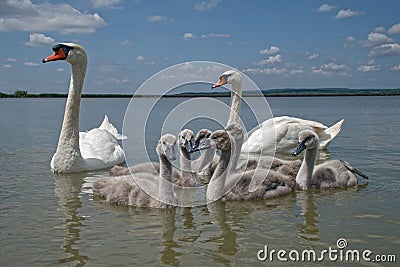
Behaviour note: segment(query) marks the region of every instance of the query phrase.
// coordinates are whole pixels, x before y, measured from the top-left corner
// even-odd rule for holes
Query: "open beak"
[[[219,81],[213,85],[212,84],[212,89],[219,87],[223,85],[227,84],[227,81],[225,77],[223,76],[221,77],[220,77]]]
[[[211,141],[208,139],[205,140],[199,144],[197,146],[193,147],[192,152],[189,153],[191,153],[202,150],[208,149],[212,147]]]
[[[62,48],[60,48],[56,51],[54,51],[54,54],[47,57],[42,60],[42,63],[44,63],[52,61],[63,60],[67,58],[65,57],[67,57]]]
[[[302,142],[301,141],[293,152],[292,155],[295,156],[299,155],[302,151],[306,149],[305,141]]]
[[[192,153],[193,149],[193,148],[191,144],[190,140],[185,140],[185,145],[184,143],[185,147],[185,148],[188,153]]]
[[[193,145],[192,149],[197,149],[200,145],[200,141],[199,140],[195,140],[194,147]]]

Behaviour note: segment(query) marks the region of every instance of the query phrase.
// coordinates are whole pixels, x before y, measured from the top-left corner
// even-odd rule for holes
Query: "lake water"
[[[268,245],[268,252],[282,250],[287,252],[283,257],[295,256],[290,250],[297,250],[300,254],[305,250],[314,250],[319,256],[323,250],[334,249],[339,250],[336,241],[343,237],[347,242],[347,247],[340,250],[372,251],[371,260],[377,255],[387,259],[393,254],[400,262],[400,163],[400,130],[400,97],[318,97],[268,98],[274,116],[287,115],[316,120],[330,126],[341,118],[345,119],[341,134],[330,144],[327,157],[345,159],[370,176],[368,185],[357,189],[298,192],[292,195],[274,200],[224,203],[190,208],[175,208],[164,210],[127,208],[108,205],[91,197],[91,186],[96,177],[107,175],[107,170],[54,177],[48,164],[56,148],[64,110],[65,99],[0,99],[0,230],[0,266],[218,266],[287,266],[287,262],[278,261],[277,254],[261,262],[256,255],[264,256],[263,248]],[[108,115],[113,124],[121,131],[125,111],[130,99],[83,99],[81,105],[80,130],[87,130],[99,125],[104,114]],[[316,263],[300,262],[304,265],[315,266],[351,266],[356,264],[338,260],[330,261],[326,253],[324,260]],[[365,266],[397,266],[396,263],[369,262],[362,260],[358,263]],[[145,161],[145,153],[138,150],[137,162]],[[171,106],[176,104],[177,99],[166,99],[164,105]],[[159,132],[155,131],[152,137],[151,128],[148,139],[158,140]],[[149,100],[142,98],[143,106]],[[290,266],[296,264],[289,259]]]

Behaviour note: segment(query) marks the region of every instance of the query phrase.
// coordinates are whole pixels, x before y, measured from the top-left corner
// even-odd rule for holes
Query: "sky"
[[[324,1],[256,0],[62,0],[35,1],[31,0],[0,0],[0,92],[12,93],[18,90],[26,90],[30,93],[66,93],[69,85],[70,65],[61,61],[42,64],[41,60],[52,53],[51,47],[58,42],[75,42],[85,47],[88,55],[88,68],[83,93],[105,93],[132,94],[140,85],[157,72],[174,65],[190,61],[211,61],[232,66],[249,76],[261,89],[306,88],[400,88],[400,0],[375,1],[369,0]]]

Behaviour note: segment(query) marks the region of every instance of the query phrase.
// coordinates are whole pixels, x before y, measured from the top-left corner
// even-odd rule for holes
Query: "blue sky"
[[[42,58],[51,54],[51,47],[58,42],[75,42],[84,46],[89,56],[89,64],[84,93],[131,93],[150,76],[167,67],[188,61],[200,60],[213,61],[230,65],[244,72],[258,84],[261,89],[284,88],[346,87],[353,88],[400,88],[400,2],[396,0],[378,1],[365,0],[335,1],[199,0],[93,0],[89,1],[67,0],[59,1],[5,0],[0,2],[0,34],[1,38],[0,61],[0,92],[12,93],[16,90],[27,90],[32,93],[47,92],[66,93],[69,84],[70,66],[65,62],[41,63]]]

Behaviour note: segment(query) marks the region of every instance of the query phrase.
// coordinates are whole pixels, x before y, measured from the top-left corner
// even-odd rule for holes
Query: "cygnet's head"
[[[319,140],[318,136],[314,131],[310,130],[302,130],[298,135],[298,145],[293,153],[293,155],[297,156],[298,155],[304,150],[307,149],[313,149],[318,148],[319,144]]]
[[[192,131],[188,129],[183,129],[179,134],[178,139],[178,143],[181,149],[185,149],[187,152],[191,152],[193,148],[194,139],[194,135]]]
[[[198,131],[194,140],[194,144],[193,148],[195,149],[199,147],[201,143],[208,139],[212,133],[209,129],[202,129]]]
[[[212,133],[208,139],[210,144],[211,148],[215,148],[222,151],[225,150],[230,150],[231,148],[231,138],[229,133],[225,130],[217,130]]]
[[[176,151],[177,143],[176,138],[174,135],[170,134],[164,134],[159,140],[156,149],[156,151],[159,156],[165,156],[170,160],[172,161],[176,159]]]
[[[232,136],[236,143],[241,143],[243,142],[244,134],[244,130],[242,126],[240,124],[236,123],[232,123],[226,127],[225,130]]]
[[[223,130],[218,130],[213,132],[208,138],[198,144],[200,145],[192,151],[197,151],[211,148],[215,148],[221,150],[232,150],[232,142],[238,143],[243,141],[244,133],[243,129],[238,123],[233,123]],[[203,132],[206,133],[206,131]]]
[[[219,81],[211,87],[214,88],[219,87],[226,84],[241,84],[242,80],[241,74],[238,71],[234,70],[229,70],[225,72],[219,77]]]
[[[44,63],[52,61],[65,60],[71,64],[73,65],[79,63],[87,63],[87,56],[85,51],[83,47],[80,45],[73,43],[61,43],[54,45],[52,49],[55,53],[43,59],[42,62]]]

